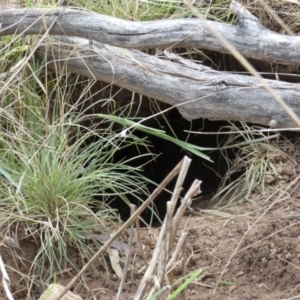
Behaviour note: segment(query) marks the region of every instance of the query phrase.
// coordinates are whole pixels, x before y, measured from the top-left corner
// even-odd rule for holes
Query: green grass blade
[[[7,171],[0,166],[0,175],[1,173],[4,177],[5,178],[12,184],[17,188],[18,186],[16,182],[15,182]]]
[[[199,269],[194,271],[189,274],[188,275],[188,279],[177,289],[173,292],[173,294],[168,297],[167,300],[172,300],[176,298],[184,289],[202,273],[202,269]],[[182,280],[181,278],[180,280]]]
[[[98,117],[106,119],[113,122],[116,122],[124,126],[129,127],[122,132],[125,132],[126,134],[126,130],[135,129],[136,129],[143,132],[169,141],[185,150],[202,158],[211,162],[213,162],[210,158],[209,156],[205,155],[202,151],[214,150],[214,148],[209,148],[201,147],[182,141],[181,141],[166,134],[164,131],[152,128],[133,121],[116,116],[103,114],[97,114]]]

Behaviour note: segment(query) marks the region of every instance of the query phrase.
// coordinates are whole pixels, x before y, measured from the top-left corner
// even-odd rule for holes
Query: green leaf
[[[229,285],[234,285],[234,283],[229,281],[224,281],[222,280],[218,282],[218,285],[226,286]]]
[[[116,122],[124,126],[129,127],[125,130],[135,129],[143,132],[169,141],[185,150],[213,163],[209,156],[205,155],[202,151],[214,150],[214,148],[210,148],[200,147],[177,139],[166,134],[164,131],[152,128],[133,121],[116,116],[103,114],[96,114],[101,118],[103,118],[109,120],[113,122]],[[123,132],[124,134],[124,129]]]
[[[0,175],[1,173],[4,177],[5,178],[12,184],[17,188],[18,186],[14,180],[12,178],[8,172],[0,166]]]
[[[167,300],[171,300],[178,296],[185,288],[201,274],[202,270],[203,269],[199,269],[194,271],[189,274],[188,275],[188,279],[178,288],[167,298]],[[181,278],[180,280],[182,280]]]

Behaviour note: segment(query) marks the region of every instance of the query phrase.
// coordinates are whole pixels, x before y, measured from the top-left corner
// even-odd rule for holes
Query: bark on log
[[[217,51],[224,53],[229,52],[210,31],[207,25],[212,26],[238,50],[242,55],[246,57],[286,64],[300,64],[300,36],[287,36],[275,33],[264,28],[255,17],[235,1],[231,2],[231,8],[238,18],[238,22],[235,26],[207,20],[191,19],[164,20],[144,22],[136,22],[126,21],[111,17],[67,8],[47,9],[8,9],[1,11],[0,18],[1,27],[0,36],[18,33],[29,34],[42,34],[47,31],[52,35],[75,36],[85,38],[120,47],[142,49],[140,48],[177,47],[192,47]]]
[[[90,40],[64,37],[56,38],[48,45],[41,46],[37,54],[44,58],[45,54],[52,65],[59,64],[71,72],[96,78],[101,81],[108,82],[162,101],[178,108],[183,117],[190,120],[202,117],[217,120],[239,120],[282,128],[292,127],[296,125],[254,77],[218,72],[176,57],[170,61],[147,55],[135,50],[123,49],[91,40],[96,40],[123,47],[160,47],[174,45],[185,47],[196,47],[227,52],[205,27],[205,23],[210,21],[184,19],[182,20],[145,22],[141,23],[124,21],[109,17],[69,9],[35,10],[4,10],[0,16],[2,24],[0,35],[15,33],[39,34],[48,30],[50,34],[81,36]],[[220,31],[244,56],[274,60],[286,63],[300,63],[300,37],[283,36],[269,31],[262,27],[254,17],[233,0],[233,8],[238,16],[238,25],[234,26],[213,22],[214,28]],[[300,116],[300,85],[268,80],[269,84],[284,101]],[[52,51],[45,51],[49,45]]]
[[[47,46],[40,47],[37,53],[42,59],[47,52],[47,58],[51,66],[58,65],[62,68],[66,68],[68,71],[96,78],[103,81],[114,84],[162,101],[177,107],[184,118],[190,120],[202,117],[217,120],[238,120],[267,125],[271,125],[278,128],[289,127],[295,127],[295,124],[254,77],[215,71],[209,68],[186,61],[186,65],[179,62],[173,62],[148,55],[136,50],[123,49],[96,42],[91,45],[90,41],[84,39],[60,37],[50,43],[51,51],[46,51]],[[300,117],[300,85],[271,80],[266,80],[270,85]]]

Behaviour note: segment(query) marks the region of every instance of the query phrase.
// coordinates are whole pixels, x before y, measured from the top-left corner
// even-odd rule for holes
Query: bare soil
[[[300,151],[296,145],[291,151],[295,161],[284,161],[280,165],[284,180],[280,188],[271,190],[267,195],[255,193],[251,196],[251,201],[236,204],[232,207],[215,210],[201,209],[208,203],[210,199],[200,199],[194,205],[194,211],[186,215],[182,220],[178,236],[183,229],[189,232],[186,249],[187,257],[187,273],[201,267],[202,271],[199,278],[186,289],[186,299],[250,299],[293,299],[300,298],[300,221],[299,186],[298,182],[299,168],[297,161]],[[20,248],[16,249],[3,244],[1,248],[1,254],[6,266],[11,282],[10,288],[14,294],[15,299],[37,299],[44,289],[44,285],[38,278],[33,276],[30,268],[34,260],[38,247],[35,240],[27,238],[20,228],[18,233]],[[120,282],[110,265],[107,255],[100,258],[75,286],[73,291],[86,299],[100,299],[104,300],[115,299]],[[160,228],[141,228],[142,244],[142,251],[136,236],[134,241],[131,265],[124,289],[122,299],[126,300],[133,299],[145,270],[146,261],[150,261]],[[63,274],[58,274],[53,280],[63,285],[67,284],[75,275],[77,271],[66,263]],[[88,261],[84,255],[70,248],[69,258],[80,267]],[[183,276],[180,259],[174,267],[174,280]],[[123,242],[128,242],[127,232],[122,238]],[[92,243],[87,243],[87,247],[94,247]],[[182,294],[177,299],[184,299]],[[5,298],[3,290],[0,295]],[[124,266],[124,257],[121,265]]]
[[[196,203],[194,212],[184,217],[178,235],[183,230],[188,231],[187,251],[187,273],[200,268],[202,272],[197,280],[190,284],[186,292],[186,299],[195,300],[207,299],[226,300],[243,299],[247,300],[256,299],[300,299],[300,203],[299,182],[300,168],[298,164],[300,151],[296,147],[291,154],[297,164],[293,165],[284,160],[281,165],[281,172],[283,179],[282,186],[266,195],[256,193],[251,196],[251,201],[237,204],[233,207],[214,210],[205,209],[210,199],[203,199]],[[15,299],[38,299],[45,287],[46,283],[42,282],[37,276],[32,274],[32,268],[39,246],[36,240],[27,237],[21,227],[17,234],[19,243],[18,247],[9,247],[1,236],[0,253],[5,264],[11,283],[10,287]],[[74,287],[73,291],[84,299],[97,299],[106,300],[115,299],[120,282],[111,267],[107,255],[100,258]],[[145,270],[146,261],[151,259],[153,251],[160,228],[141,228],[142,242],[142,251],[136,236],[132,256],[131,266],[123,292],[122,300],[133,299]],[[299,21],[298,6],[290,1],[283,2],[267,1],[283,20],[286,24],[293,25],[293,31],[299,35]],[[263,25],[272,30],[279,32],[284,32],[282,28],[271,18],[266,10],[258,7],[248,7],[259,18]],[[52,281],[65,285],[75,276],[78,270],[66,263],[63,269],[63,274],[56,274]],[[87,261],[83,254],[69,248],[69,257],[80,269]],[[183,276],[180,260],[174,268],[175,279]],[[257,69],[261,71],[265,71],[266,66],[259,62]],[[0,290],[0,299],[7,299],[1,285]],[[121,240],[128,242],[126,234]],[[281,66],[283,74],[286,68],[289,73],[288,68]],[[92,243],[87,243],[87,247],[94,247]],[[184,299],[182,294],[177,299]]]

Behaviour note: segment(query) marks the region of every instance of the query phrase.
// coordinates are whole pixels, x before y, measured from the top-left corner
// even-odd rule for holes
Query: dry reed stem
[[[173,219],[173,215],[182,187],[185,177],[189,168],[190,162],[186,161],[187,162],[183,162],[182,171],[182,176],[180,172],[174,191],[170,202],[170,208],[171,220]],[[167,240],[168,246],[167,250],[169,255],[173,254],[171,252],[173,245],[175,236],[172,234],[169,235],[169,240]]]
[[[172,242],[172,241],[170,236],[172,231],[172,227],[173,211],[173,206],[171,203],[171,201],[170,200],[167,204],[167,231],[165,241],[166,239],[166,254],[168,254],[167,259],[168,261],[172,254],[172,245],[169,244]],[[172,277],[169,277],[169,282],[171,287],[172,287],[173,281]],[[166,272],[166,261],[163,267],[164,268],[163,273],[165,277]],[[164,277],[161,278],[163,281]],[[172,291],[172,288],[171,289]]]
[[[146,271],[142,279],[134,300],[142,299],[157,267],[158,261],[161,254],[167,256],[168,252],[167,244],[164,248],[165,240],[167,230],[168,214],[164,220],[157,242],[152,258]],[[181,188],[190,165],[191,161],[188,157],[184,157],[181,167],[179,175],[170,201],[170,208],[169,212],[172,216],[174,212]],[[155,286],[151,291],[149,296],[155,292]]]
[[[183,164],[182,169],[179,175],[172,199],[167,204],[167,213],[162,226],[151,261],[142,279],[138,290],[134,300],[139,300],[143,298],[152,279],[153,283],[153,286],[148,295],[147,300],[151,297],[158,291],[164,288],[163,284],[165,280],[168,281],[168,286],[173,286],[173,282],[172,275],[173,277],[172,271],[168,275],[167,279],[165,275],[169,271],[170,271],[180,251],[185,243],[187,235],[187,232],[183,232],[177,243],[175,250],[172,252],[174,248],[174,242],[176,235],[176,231],[184,213],[191,203],[192,199],[199,191],[201,181],[195,180],[182,201],[173,219],[174,208],[176,204],[175,200],[177,201],[183,180],[183,176],[185,176],[189,166],[188,164]],[[157,275],[154,273],[156,269]],[[168,290],[171,292],[171,287]]]
[[[178,256],[180,251],[182,248],[186,240],[188,233],[183,231],[178,241],[175,249],[172,256],[171,257],[166,267],[166,272],[168,272],[170,271]]]
[[[135,222],[136,229],[138,242],[139,249],[141,254],[144,261],[144,266],[148,267],[148,262],[146,258],[146,256],[143,250],[141,237],[140,230],[140,226],[138,218]]]
[[[191,200],[195,195],[199,193],[199,189],[201,182],[202,181],[196,180],[195,180],[183,200],[177,212],[180,212],[177,214],[177,222],[176,220],[174,224],[174,218],[173,221],[173,226],[176,224],[176,228],[178,228],[180,222],[183,215],[185,211],[189,206],[191,202]],[[169,280],[168,284],[170,287],[170,293],[172,292],[173,278],[172,267],[183,245],[186,240],[187,234],[187,232],[183,232],[178,242],[174,252],[169,260],[167,264],[167,266],[164,272],[165,274],[169,271],[172,270],[171,271],[168,275]],[[149,294],[147,299],[149,299],[157,290],[158,289],[154,286],[151,290]],[[163,240],[160,244],[157,240],[157,245],[155,250],[159,248],[158,252],[162,252],[160,245],[163,244]],[[166,228],[167,220],[168,215],[167,215],[164,221],[163,227]],[[175,232],[171,231],[173,233],[172,234],[176,235],[176,230]],[[172,243],[172,245],[172,250],[174,247]],[[160,286],[162,286],[162,282],[161,281]],[[163,234],[159,235],[163,237]],[[167,234],[166,237],[164,238],[167,238]],[[164,250],[167,251],[167,249]],[[139,299],[141,298],[136,298]]]
[[[128,246],[128,252],[126,256],[125,267],[124,265],[123,275],[120,283],[116,300],[121,300],[121,297],[125,282],[127,274],[130,261],[131,254],[132,250],[133,239],[134,233],[134,222],[132,222],[132,223],[130,226],[130,234]],[[130,205],[131,211],[131,216],[133,216],[135,212],[136,208],[136,206],[132,204]]]
[[[182,264],[182,276],[185,278],[186,274],[186,265],[187,261],[186,254],[186,247],[187,239],[185,239],[183,244],[182,251],[182,259],[183,257]],[[183,300],[184,300],[188,299],[186,297],[186,289],[184,289],[183,292]],[[184,280],[183,284],[186,280],[187,279],[185,279]]]
[[[210,31],[233,56],[238,60],[240,64],[256,78],[269,93],[273,98],[290,117],[300,128],[300,120],[296,113],[291,109],[281,97],[281,96],[277,94],[267,82],[255,69],[233,45],[227,40],[212,26],[207,22],[205,24]],[[195,16],[202,20],[205,20],[205,17],[187,0],[183,0],[184,4],[188,7]],[[247,10],[243,6],[236,1],[232,0],[230,6],[231,10],[237,15],[238,10]],[[247,11],[249,15],[251,13]]]
[[[84,273],[92,264],[98,257],[102,253],[108,248],[117,237],[119,237],[122,232],[129,226],[138,219],[140,215],[166,187],[180,171],[185,161],[190,159],[185,156],[175,167],[168,175],[163,181],[153,192],[148,198],[137,210],[116,232],[94,255],[89,261],[78,273],[70,282],[61,293],[61,294],[57,296],[54,300],[60,300],[75,283]]]
[[[192,202],[192,198],[197,195],[201,193],[200,186],[202,182],[203,181],[197,180],[195,180],[188,191],[185,196],[181,201],[181,204],[176,213],[173,219],[172,230],[172,235],[176,234],[176,232],[180,223],[180,221],[186,209],[190,206]]]

